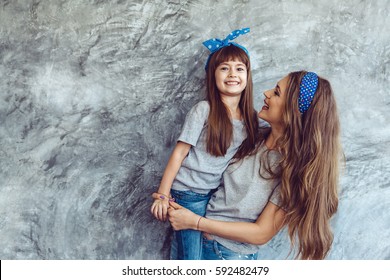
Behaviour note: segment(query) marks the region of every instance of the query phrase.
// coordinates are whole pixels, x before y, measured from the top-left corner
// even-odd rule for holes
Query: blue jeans
[[[171,254],[170,258],[174,260],[200,260],[202,255],[201,251],[202,247],[202,237],[200,231],[192,230],[181,230],[179,231],[174,231],[171,247]],[[201,194],[190,191],[183,191],[171,190],[171,194],[177,203],[186,208],[199,215],[204,216],[206,211],[206,208],[210,198],[213,191],[211,191],[207,194]]]
[[[209,240],[203,237],[202,258],[204,260],[257,260],[258,254],[259,253],[249,254],[241,254],[233,251],[225,247],[216,241],[214,240]]]

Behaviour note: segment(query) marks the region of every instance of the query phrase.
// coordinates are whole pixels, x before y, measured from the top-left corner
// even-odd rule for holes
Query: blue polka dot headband
[[[311,104],[318,86],[318,77],[316,73],[312,72],[307,72],[304,76],[301,81],[300,85],[300,89],[298,101],[299,110],[301,114],[305,113],[309,108]]]
[[[208,67],[209,61],[212,55],[213,54],[217,51],[221,49],[230,45],[233,45],[238,47],[244,50],[249,57],[249,53],[248,50],[244,47],[236,43],[232,42],[229,41],[231,41],[238,37],[238,36],[246,34],[250,32],[250,28],[244,28],[242,29],[232,31],[224,40],[223,40],[216,38],[210,39],[204,42],[203,41],[203,45],[209,49],[211,53],[210,54],[207,60],[205,68],[206,70]]]

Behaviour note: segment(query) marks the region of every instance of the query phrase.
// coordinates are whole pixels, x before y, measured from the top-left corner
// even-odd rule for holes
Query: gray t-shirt
[[[178,140],[192,145],[188,155],[184,160],[172,185],[172,189],[182,191],[186,191],[190,190],[197,193],[206,194],[211,190],[216,188],[220,185],[222,174],[227,167],[230,161],[246,137],[246,131],[243,121],[233,119],[233,140],[225,156],[221,156],[217,157],[209,154],[207,150],[206,135],[207,137],[207,122],[210,109],[208,101],[200,101],[191,109],[187,115],[180,135]]]
[[[222,221],[243,222],[255,222],[269,201],[279,206],[280,185],[277,181],[264,179],[259,175],[260,165],[260,156],[266,151],[266,147],[263,143],[255,155],[249,156],[238,162],[230,165],[223,174],[224,187],[220,187],[212,196],[207,207],[206,218]],[[225,247],[238,253],[247,254],[255,253],[259,250],[260,246],[226,239],[218,236],[213,236],[214,239]],[[270,163],[274,164],[280,155],[274,150],[269,153],[270,159]],[[267,176],[265,172],[261,174]]]

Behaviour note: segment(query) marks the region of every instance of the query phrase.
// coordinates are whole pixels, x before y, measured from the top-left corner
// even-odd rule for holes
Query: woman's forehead
[[[285,77],[280,80],[279,80],[277,84],[282,91],[284,91],[287,87],[287,85],[289,78],[290,77],[286,76]]]

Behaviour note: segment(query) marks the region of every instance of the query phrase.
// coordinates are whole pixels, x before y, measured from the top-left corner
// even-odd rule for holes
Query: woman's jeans
[[[174,231],[173,238],[171,246],[171,254],[170,258],[174,260],[200,260],[202,255],[202,237],[200,231],[192,230],[186,230]],[[171,194],[177,203],[184,207],[201,216],[205,216],[207,205],[211,196],[214,191],[211,191],[207,194],[201,194],[190,191],[183,191],[171,190]]]
[[[202,258],[204,260],[257,260],[258,254],[259,253],[249,254],[241,254],[233,251],[225,247],[216,241],[214,240],[209,240],[204,237],[203,236]]]

